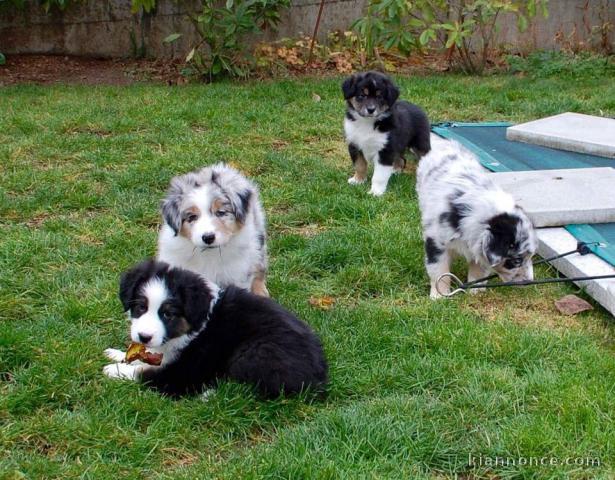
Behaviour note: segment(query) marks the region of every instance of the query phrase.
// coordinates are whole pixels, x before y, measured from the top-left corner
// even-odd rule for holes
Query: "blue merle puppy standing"
[[[410,149],[418,158],[430,151],[430,124],[427,116],[421,108],[406,101],[398,100],[399,90],[389,77],[378,72],[366,72],[352,75],[343,82],[342,89],[347,106],[344,128],[349,152],[355,171],[354,175],[347,181],[351,184],[360,184],[366,182],[368,163],[373,163],[374,167],[370,193],[379,197],[385,193],[390,176],[404,168],[405,162],[404,154]]]
[[[417,189],[422,218],[423,236],[425,244],[425,262],[431,285],[430,297],[435,300],[450,291],[449,281],[445,278],[438,280],[442,274],[449,272],[452,255],[457,254],[465,257],[469,265],[468,280],[472,281],[494,272],[504,281],[531,280],[533,276],[532,258],[537,248],[536,236],[531,222],[521,207],[515,204],[513,197],[499,188],[489,177],[473,154],[454,141],[444,140],[432,134],[433,150],[421,159],[417,172]]]

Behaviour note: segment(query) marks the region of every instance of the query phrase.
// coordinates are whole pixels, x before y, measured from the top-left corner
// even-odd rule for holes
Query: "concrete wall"
[[[47,15],[37,6],[30,5],[24,12],[0,12],[0,51],[7,53],[42,53],[105,57],[124,57],[143,53],[150,57],[180,57],[186,54],[196,37],[193,27],[185,16],[186,8],[195,8],[200,2],[178,5],[174,0],[158,0],[156,12],[133,14],[130,9],[130,0],[91,0],[85,3],[76,3],[63,12],[54,11]],[[500,42],[508,43],[517,49],[546,48],[558,48],[562,44],[555,39],[560,31],[566,36],[576,31],[575,41],[589,41],[592,27],[608,21],[615,25],[615,0],[550,0],[549,5],[550,13],[548,19],[538,18],[526,33],[518,33],[514,19],[503,19],[499,34]],[[320,0],[292,0],[292,8],[284,14],[277,37],[285,37],[311,34],[315,23]],[[347,29],[352,22],[361,15],[367,0],[326,0],[321,24],[320,39],[329,31],[337,29]],[[169,46],[161,41],[168,35],[175,32],[183,33],[183,38]],[[612,30],[608,39],[612,45],[614,35]]]
[[[501,22],[498,37],[500,42],[514,46],[519,50],[550,49],[559,49],[563,46],[576,48],[579,44],[596,47],[602,42],[599,34],[595,31],[596,27],[610,23],[611,29],[608,35],[607,40],[613,52],[615,44],[615,0],[550,0],[548,4],[549,16],[545,19],[540,15],[532,21],[528,29],[524,32],[519,32],[516,25],[516,20],[510,16]]]

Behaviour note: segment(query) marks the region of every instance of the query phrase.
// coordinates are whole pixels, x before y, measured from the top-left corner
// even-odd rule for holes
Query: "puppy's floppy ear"
[[[184,317],[193,329],[198,329],[206,319],[208,314],[213,297],[212,293],[208,287],[208,284],[198,275],[192,272],[182,271],[178,274],[181,275],[181,280],[177,284],[177,288],[176,292],[182,305],[184,312]]]
[[[233,206],[236,219],[239,223],[244,223],[246,217],[250,207],[251,200],[254,194],[253,190],[246,188],[232,196],[233,198],[231,199]]]
[[[174,177],[171,181],[167,194],[161,205],[161,210],[164,221],[172,228],[176,236],[181,228],[182,222],[180,207],[186,191],[192,188],[198,188],[200,185],[198,175],[194,173],[190,173],[185,175]]]
[[[163,200],[161,204],[161,210],[163,219],[173,230],[176,237],[182,224],[180,207],[183,197],[183,190],[181,187],[180,177],[176,177],[172,179],[167,195]]]
[[[385,97],[388,105],[391,106],[396,102],[399,96],[400,92],[398,87],[389,79],[386,80]]]
[[[119,297],[125,311],[128,311],[132,302],[135,298],[138,290],[145,280],[151,276],[155,268],[155,261],[149,260],[139,264],[122,274],[120,280]]]
[[[348,100],[356,95],[356,85],[359,79],[359,74],[354,74],[343,81],[342,85],[342,89],[345,99]]]

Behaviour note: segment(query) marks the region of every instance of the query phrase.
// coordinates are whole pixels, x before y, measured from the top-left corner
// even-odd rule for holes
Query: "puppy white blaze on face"
[[[241,229],[242,225],[236,218],[233,207],[228,199],[218,195],[206,186],[196,189],[187,196],[183,203],[181,211],[182,225],[179,233],[188,239],[197,247],[203,249],[220,247],[228,243],[233,236]]]
[[[132,308],[131,338],[133,342],[141,343],[147,346],[159,346],[163,344],[167,333],[163,322],[159,315],[161,305],[171,297],[163,281],[157,277],[148,282],[142,287],[141,292],[144,302],[143,306],[138,303]]]

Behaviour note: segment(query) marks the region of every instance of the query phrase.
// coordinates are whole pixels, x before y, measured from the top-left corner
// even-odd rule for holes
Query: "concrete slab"
[[[490,177],[503,189],[513,195],[516,200],[526,211],[536,227],[557,226],[580,223],[604,223],[615,222],[615,168],[600,168],[548,170],[491,173]]]
[[[507,129],[506,136],[508,140],[534,144],[558,149],[591,154],[615,159],[615,119],[606,118],[569,112],[513,126]]]
[[[615,268],[595,255],[589,254],[584,256],[574,254],[551,262],[554,267],[567,277],[605,275],[615,274]],[[537,231],[539,243],[538,254],[544,258],[567,252],[576,249],[577,240],[567,231],[563,228],[544,228]],[[615,317],[615,277],[614,279],[593,280],[574,282],[583,289]]]

